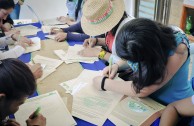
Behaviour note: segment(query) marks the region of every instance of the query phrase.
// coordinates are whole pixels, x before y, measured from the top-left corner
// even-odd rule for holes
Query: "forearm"
[[[104,88],[107,90],[119,93],[124,95],[131,96],[137,96],[137,95],[133,87],[132,82],[133,81],[120,81],[108,79],[106,79],[105,82]]]
[[[74,34],[70,32],[68,32],[67,35],[67,41],[84,41],[84,40],[89,38],[89,36],[85,34]]]
[[[105,39],[106,38],[98,38],[97,37],[98,41],[96,45],[102,46],[106,46]]]
[[[178,113],[176,109],[173,105],[170,104],[170,106],[169,104],[162,114],[160,122],[160,126],[175,126],[177,124],[178,120]]]
[[[15,42],[11,37],[11,35],[9,36],[0,37],[0,45],[5,45],[6,44],[7,45],[16,43]]]
[[[0,52],[0,60],[10,58],[17,58],[22,55],[25,51],[25,49],[23,47],[19,46],[15,46],[14,48],[9,50],[9,51],[4,52]]]

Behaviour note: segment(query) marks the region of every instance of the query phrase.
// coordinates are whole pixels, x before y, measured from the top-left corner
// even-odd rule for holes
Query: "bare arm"
[[[153,84],[150,86],[144,88],[139,92],[141,93],[137,95],[140,97],[143,97],[148,96],[165,85],[176,73],[184,63],[187,60],[188,56],[188,49],[186,45],[184,44],[180,44],[177,48],[174,54],[175,55],[173,55],[168,58],[168,62],[166,67],[166,71],[164,79],[161,83],[157,84]]]
[[[193,116],[194,114],[194,104],[193,104],[191,99],[193,98],[190,97],[185,99],[172,103],[169,105],[167,107],[164,111],[161,117],[160,126],[172,126],[176,125],[176,124],[178,120],[178,114],[182,116]]]
[[[163,81],[159,84],[152,84],[151,86],[145,87],[142,90],[141,89],[139,94],[136,94],[134,90],[133,85],[131,81],[117,82],[113,80],[106,80],[105,87],[105,89],[113,91],[122,93],[123,94],[133,96],[144,97],[148,96],[154,92],[159,89],[167,83],[174,75],[184,63],[188,57],[188,50],[185,44],[180,44],[177,48],[174,55],[169,57],[168,60],[167,66],[166,68],[168,72],[165,73],[165,77]],[[126,63],[125,62],[121,62],[120,64],[119,62],[119,66],[123,66],[121,65]],[[116,67],[116,65],[111,66],[114,67]]]

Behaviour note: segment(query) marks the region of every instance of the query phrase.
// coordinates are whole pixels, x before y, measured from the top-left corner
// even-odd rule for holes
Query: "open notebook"
[[[96,71],[88,70],[84,69],[80,75],[74,80],[73,80],[60,84],[65,90],[66,88],[66,93],[71,93],[73,96],[73,98],[72,115],[79,118],[96,125],[101,126],[102,126],[114,108],[119,102],[123,96],[123,95],[114,92],[108,91],[100,91],[94,88],[93,83],[93,79],[94,77],[102,75],[102,71]],[[122,81],[121,79],[117,78],[115,78],[119,80],[117,81]]]
[[[46,117],[46,125],[49,126],[73,126],[77,124],[67,109],[65,104],[63,102],[57,91],[53,91],[39,96],[28,99],[24,104],[20,106],[19,110],[15,113],[15,117],[17,121],[22,125],[20,126],[26,126],[26,122],[25,122],[31,114],[35,111],[37,107],[41,107],[40,113],[45,117]]]
[[[164,106],[148,97],[146,98],[128,97],[127,97],[121,101],[114,109],[108,119],[116,125],[127,126],[150,126],[156,119],[160,117],[162,112],[165,107],[166,106]]]

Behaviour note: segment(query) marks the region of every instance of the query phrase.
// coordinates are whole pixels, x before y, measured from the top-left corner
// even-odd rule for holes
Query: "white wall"
[[[124,0],[125,4],[125,9],[130,16],[134,16],[135,12],[135,0]]]
[[[44,20],[45,19],[49,19],[64,15],[64,17],[67,13],[66,2],[66,0],[25,0],[24,3],[24,5],[22,5],[20,12],[20,19],[33,19],[37,20],[37,18],[33,12],[31,12],[27,6],[25,4],[26,4],[32,7],[33,9],[40,18],[40,19]]]

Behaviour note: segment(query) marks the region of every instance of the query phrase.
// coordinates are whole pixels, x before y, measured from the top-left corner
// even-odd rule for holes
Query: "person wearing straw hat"
[[[120,59],[115,55],[111,55],[111,54],[114,49],[112,48],[114,44],[114,39],[118,30],[121,26],[133,18],[129,16],[128,16],[125,11],[125,7],[124,2],[123,0],[102,0],[104,1],[98,0],[87,0],[84,5],[83,8],[83,14],[81,20],[81,24],[83,31],[87,34],[91,36],[96,36],[101,34],[106,33],[106,38],[90,38],[85,40],[83,44],[84,47],[86,47],[85,49],[80,51],[79,53],[80,55],[88,57],[97,56],[101,59],[108,61],[110,57],[113,59],[113,63],[117,61],[114,61]],[[105,47],[105,49],[101,49],[91,48],[97,45],[99,45]]]

